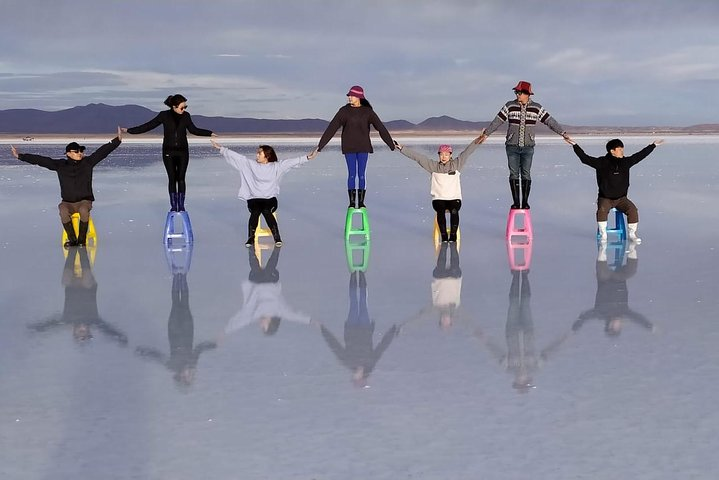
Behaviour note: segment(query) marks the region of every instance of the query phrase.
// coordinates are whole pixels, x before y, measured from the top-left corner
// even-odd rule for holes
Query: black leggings
[[[168,189],[169,193],[186,193],[186,188],[185,177],[189,162],[189,151],[183,150],[169,150],[167,151],[163,151],[163,161],[168,177]]]
[[[437,213],[437,224],[441,233],[447,232],[445,211],[450,211],[450,229],[451,233],[456,233],[459,225],[459,211],[461,208],[461,200],[457,199],[452,200],[432,200],[432,207]]]
[[[278,226],[273,214],[278,209],[278,202],[276,196],[268,199],[259,198],[249,199],[247,201],[247,205],[250,215],[248,225],[248,231],[250,236],[254,236],[254,232],[258,225],[260,215],[263,215],[268,226],[273,233],[278,231]]]

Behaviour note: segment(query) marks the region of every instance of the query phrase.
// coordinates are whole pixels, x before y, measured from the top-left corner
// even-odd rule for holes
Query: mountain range
[[[0,110],[0,134],[18,134],[22,135],[45,134],[96,134],[114,132],[118,125],[125,127],[139,125],[153,118],[158,113],[144,107],[136,105],[113,106],[97,103],[52,112],[33,109],[16,109]],[[271,119],[216,117],[193,115],[193,121],[198,126],[223,134],[321,134],[330,122],[322,119]],[[390,132],[415,132],[419,133],[440,132],[451,132],[464,133],[477,132],[489,125],[490,121],[480,122],[460,120],[447,116],[429,118],[417,124],[404,120],[395,120],[384,122]],[[719,124],[704,124],[685,127],[669,127],[643,126],[639,127],[595,126],[576,126],[564,125],[567,131],[576,134],[647,133],[712,134],[719,133]],[[541,124],[538,134],[549,132],[548,128]]]

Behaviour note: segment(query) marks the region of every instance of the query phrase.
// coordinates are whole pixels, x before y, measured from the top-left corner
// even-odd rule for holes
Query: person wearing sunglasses
[[[530,209],[528,201],[531,185],[531,168],[535,143],[535,133],[534,128],[537,123],[541,122],[548,126],[554,132],[566,138],[567,134],[560,124],[537,102],[532,101],[529,96],[533,95],[531,82],[519,81],[517,85],[513,88],[516,98],[507,102],[501,109],[487,128],[481,132],[479,143],[483,143],[503,122],[508,122],[505,146],[510,174],[509,181],[513,201],[511,209]],[[521,204],[520,201],[520,183],[521,185]]]
[[[215,135],[212,131],[199,128],[195,126],[188,111],[187,99],[181,94],[175,94],[167,97],[164,103],[169,109],[161,112],[153,119],[139,126],[123,129],[123,131],[132,134],[141,134],[152,130],[161,125],[163,126],[164,134],[162,149],[162,158],[168,177],[168,188],[170,199],[171,211],[185,211],[185,205],[186,186],[185,177],[189,162],[189,148],[187,138],[187,131],[194,135],[210,137]]]
[[[65,149],[66,158],[58,160],[35,154],[20,153],[11,145],[12,154],[15,158],[24,162],[40,166],[57,172],[60,186],[62,200],[58,207],[62,225],[67,234],[68,240],[63,244],[66,248],[86,245],[86,239],[89,226],[90,212],[94,198],[92,186],[93,168],[120,145],[122,137],[122,129],[118,127],[117,136],[109,142],[103,145],[90,155],[86,156],[84,152],[86,147],[75,142],[69,143]],[[72,223],[71,218],[74,213],[79,213],[80,218],[77,236]]]

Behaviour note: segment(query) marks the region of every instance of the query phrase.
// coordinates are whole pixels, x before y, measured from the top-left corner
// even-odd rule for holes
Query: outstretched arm
[[[434,172],[438,171],[437,166],[438,162],[434,161],[428,157],[405,146],[398,144],[397,145],[398,148],[403,155],[413,160],[419,164],[422,168],[429,172]]]
[[[97,164],[104,159],[121,144],[121,140],[122,134],[120,127],[118,127],[118,135],[109,142],[99,148],[83,161],[87,161],[93,165]]]
[[[344,116],[344,110],[340,109],[333,118],[330,122],[325,131],[321,137],[318,143],[317,150],[320,151],[325,147],[339,129],[343,122]]]
[[[461,152],[457,158],[457,170],[461,170],[464,166],[466,162],[480,144],[481,135],[476,138]]]
[[[233,151],[219,144],[215,140],[211,139],[211,143],[214,148],[218,149],[220,153],[229,165],[238,170],[242,170],[251,160],[243,155]]]
[[[188,123],[187,130],[192,134],[198,136],[213,136],[213,132],[211,130],[203,129],[196,127],[193,122],[189,113],[185,112],[188,117]]]
[[[634,165],[638,163],[648,156],[657,146],[662,144],[664,140],[660,139],[650,144],[646,147],[632,155],[628,157],[626,157],[626,161],[630,162],[631,165]]]
[[[395,147],[394,142],[390,134],[384,125],[375,112],[372,112],[372,115],[370,117],[370,122],[379,133],[381,138],[390,149],[394,151]]]
[[[162,117],[163,113],[161,111],[156,117],[149,121],[141,125],[134,127],[123,129],[123,131],[132,134],[139,134],[147,132],[153,129],[162,124]]]

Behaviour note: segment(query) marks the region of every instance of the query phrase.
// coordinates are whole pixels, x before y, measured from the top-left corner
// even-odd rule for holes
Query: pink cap
[[[438,149],[438,153],[444,153],[442,152],[452,153],[452,148],[450,145],[446,144],[441,144]]]
[[[352,86],[347,94],[347,96],[353,96],[360,99],[365,99],[363,87],[359,86],[355,85],[356,86]]]

